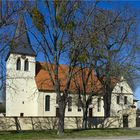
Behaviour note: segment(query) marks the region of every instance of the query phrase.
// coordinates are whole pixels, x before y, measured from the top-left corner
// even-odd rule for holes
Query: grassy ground
[[[15,132],[16,131],[0,132],[0,139],[7,140],[15,140],[30,139],[35,140],[40,139],[38,140],[45,139],[53,139],[55,138],[60,139],[65,138],[69,138],[92,137],[102,137],[121,136],[140,136],[140,131],[138,130],[122,129],[94,129],[90,130],[66,130],[65,134],[62,136],[58,136],[56,135],[56,131],[52,130],[40,131],[23,131],[19,133]]]

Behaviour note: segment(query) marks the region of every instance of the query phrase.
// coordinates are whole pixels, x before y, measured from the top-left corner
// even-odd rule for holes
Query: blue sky
[[[139,10],[140,6],[140,0],[114,0],[111,2],[112,1],[108,1],[104,0],[106,1],[101,1],[99,4],[100,6],[104,8],[111,9],[113,8],[122,6],[127,5],[131,7],[138,8]]]

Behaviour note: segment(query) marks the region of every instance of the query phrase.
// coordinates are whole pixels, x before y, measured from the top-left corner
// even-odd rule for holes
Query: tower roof
[[[17,25],[14,36],[12,45],[10,51],[12,53],[27,55],[35,56],[36,55],[31,45],[28,34],[26,26],[23,15],[20,15],[19,19],[18,20]]]

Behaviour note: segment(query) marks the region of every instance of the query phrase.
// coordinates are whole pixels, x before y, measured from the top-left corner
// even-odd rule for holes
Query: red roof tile
[[[41,63],[37,62],[37,71],[36,78],[35,78],[38,89],[38,90],[43,91],[54,91],[54,87],[49,75],[49,72],[47,71],[46,66],[50,67],[49,68],[49,70],[52,66],[52,69],[54,69],[54,66],[47,63]],[[89,78],[86,89],[86,92],[89,93],[93,91],[95,93],[101,93],[102,91],[102,86],[100,82],[96,76],[93,70],[92,73]],[[76,75],[75,73],[74,76],[72,78],[70,86],[70,91],[74,92],[77,91],[77,85],[80,90],[83,90],[82,73],[79,68],[76,68],[75,71]],[[69,73],[68,72],[69,69],[68,66],[64,65],[60,65],[59,68],[59,72],[58,77],[60,81],[60,90],[63,92],[64,89],[66,84],[66,79]],[[84,69],[85,73],[85,77],[87,77],[88,73],[88,69]],[[50,70],[53,80],[54,80],[54,75],[53,71]]]

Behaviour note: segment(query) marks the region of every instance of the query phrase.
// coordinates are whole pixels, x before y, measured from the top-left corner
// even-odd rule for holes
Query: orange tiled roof
[[[36,76],[35,78],[38,89],[38,90],[43,91],[54,91],[54,87],[49,75],[49,73],[46,68],[47,65],[49,69],[51,68],[51,65],[53,70],[54,68],[54,66],[49,64],[47,63],[43,63],[37,62],[37,71]],[[89,93],[93,91],[95,93],[101,93],[102,91],[102,86],[100,82],[96,76],[93,70],[92,73],[89,78],[86,89],[86,92]],[[82,73],[79,68],[76,68],[75,73],[72,78],[70,86],[70,91],[74,92],[77,91],[77,87],[81,90],[83,90],[82,79]],[[69,70],[68,66],[64,65],[60,65],[59,68],[59,72],[58,77],[60,81],[60,90],[63,92],[64,89],[66,84],[66,80],[68,75],[68,70]],[[88,71],[88,69],[84,69],[85,75],[85,77],[87,77]],[[53,80],[54,80],[54,75],[53,71],[50,70]]]

